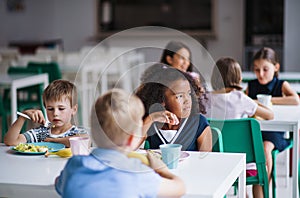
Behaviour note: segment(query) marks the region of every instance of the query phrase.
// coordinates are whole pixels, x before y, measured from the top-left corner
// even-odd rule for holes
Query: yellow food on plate
[[[15,150],[22,152],[44,152],[48,151],[48,147],[46,146],[38,146],[33,144],[27,143],[21,143],[14,147]]]
[[[131,152],[126,155],[130,158],[136,158],[140,160],[141,160],[142,164],[143,162],[144,164],[149,166],[150,164],[148,159],[146,155],[146,153]]]
[[[57,155],[61,157],[68,158],[66,157],[71,157],[72,155],[72,153],[71,148],[66,148],[61,150],[60,150],[56,152],[46,152],[45,156],[48,157],[50,155]]]

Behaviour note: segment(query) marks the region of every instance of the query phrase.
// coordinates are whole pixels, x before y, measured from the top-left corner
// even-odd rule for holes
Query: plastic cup
[[[257,100],[262,104],[265,106],[270,107],[271,105],[271,100],[272,96],[271,95],[263,94],[258,94],[257,96]]]
[[[178,144],[162,144],[164,145],[160,145],[161,155],[162,153],[162,159],[165,164],[166,164],[169,169],[173,169],[177,168],[179,160],[181,153],[181,151],[182,145]]]
[[[89,155],[90,151],[90,139],[87,137],[73,137],[69,138],[71,150],[73,155]]]

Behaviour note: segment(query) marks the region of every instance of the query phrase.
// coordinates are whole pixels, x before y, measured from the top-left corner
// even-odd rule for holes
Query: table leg
[[[238,189],[239,197],[246,197],[246,159],[244,158],[243,166],[243,170],[241,172],[239,176],[238,185]]]
[[[297,198],[299,197],[298,188],[298,164],[299,146],[299,136],[298,131],[299,127],[298,126],[294,126],[293,128],[294,136],[293,135],[294,140],[293,157],[293,169],[292,178],[293,192],[293,196],[291,197]]]

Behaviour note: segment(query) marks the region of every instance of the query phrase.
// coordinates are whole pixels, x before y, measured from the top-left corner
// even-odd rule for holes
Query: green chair
[[[271,173],[272,181],[272,197],[275,198],[276,198],[276,174],[277,164],[276,166],[277,155],[280,153],[279,150],[275,149],[277,150],[273,150],[272,153],[273,168]],[[291,149],[293,146],[293,142],[292,138],[293,137],[289,138],[290,144],[283,150]]]
[[[27,109],[36,108],[38,108],[44,110],[42,107],[43,107],[42,96],[43,90],[43,86],[41,85],[36,85],[34,86],[18,89],[17,94],[18,98],[17,105],[18,103],[17,110],[19,111],[23,111]],[[25,67],[9,67],[7,73],[10,74],[38,74],[42,73],[40,69],[35,68],[31,69],[29,69]],[[10,89],[5,89],[3,98],[4,108],[6,115],[11,115],[11,113],[17,113],[15,112],[11,112],[10,97]],[[26,131],[27,125],[27,121],[22,128],[21,132],[22,132]],[[7,130],[3,132],[4,134]]]
[[[266,163],[262,138],[259,122],[253,118],[244,118],[242,119],[223,120],[209,119],[210,126],[215,127],[221,130],[223,143],[223,148],[224,152],[242,153],[246,153],[246,163],[250,163],[252,162],[256,163],[257,169],[257,176],[251,176],[246,178],[246,185],[250,185],[257,184],[262,186],[263,188],[264,197],[267,198],[269,197],[269,190],[268,177],[266,167]],[[233,185],[237,186],[237,183]]]
[[[221,131],[217,128],[215,127],[211,127],[212,135],[212,144],[213,142],[212,151],[215,152],[222,152],[224,151],[223,146],[223,139]]]
[[[145,140],[144,145],[144,149],[147,149],[145,150],[150,149],[150,145],[148,140]]]
[[[4,136],[8,129],[7,119],[7,115],[8,115],[4,107],[2,98],[1,97],[0,104],[0,116],[2,121],[1,125],[2,123],[2,137],[1,141],[3,142],[4,140]]]
[[[42,73],[47,73],[49,78],[49,83],[50,83],[55,80],[60,79],[62,78],[62,74],[58,64],[56,62],[44,63],[34,62],[30,62],[27,64],[27,68],[30,69],[40,69]]]
[[[17,95],[22,97],[18,97],[18,110],[21,111],[31,108],[38,107],[42,109],[43,104],[42,100],[43,86],[41,85],[37,85],[20,89],[19,88]],[[42,70],[38,68],[15,67],[9,67],[7,73],[10,74],[38,74],[42,73]],[[5,90],[4,95],[5,106],[7,107],[9,106],[10,108],[10,98],[9,94],[10,92],[9,90]],[[11,109],[6,109],[9,110]]]

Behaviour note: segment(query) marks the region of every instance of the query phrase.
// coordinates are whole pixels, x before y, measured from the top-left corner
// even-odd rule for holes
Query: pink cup
[[[71,150],[73,155],[89,155],[90,151],[90,139],[87,137],[73,137],[69,138]]]

